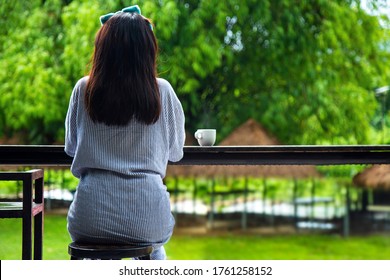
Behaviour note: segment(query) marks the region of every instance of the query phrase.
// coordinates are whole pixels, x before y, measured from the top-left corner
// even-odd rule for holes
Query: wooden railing
[[[286,146],[278,145],[276,146],[220,146],[206,147],[188,146],[184,147],[184,156],[182,160],[176,163],[169,163],[177,165],[333,165],[356,164],[390,164],[390,145],[357,145],[335,146]],[[65,154],[63,145],[0,145],[0,165],[37,166],[66,166],[71,164],[72,158]]]

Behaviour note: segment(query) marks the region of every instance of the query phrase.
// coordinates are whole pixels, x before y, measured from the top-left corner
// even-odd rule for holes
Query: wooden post
[[[266,213],[265,208],[266,210],[265,202],[266,204],[267,188],[267,182],[265,176],[263,179],[263,190],[262,194],[263,204],[263,213],[264,217]]]
[[[312,224],[312,229],[313,227],[314,220],[315,214],[315,199],[316,187],[316,183],[314,178],[312,178],[311,198],[310,208],[311,207],[310,219],[309,219]]]
[[[211,192],[210,205],[209,222],[209,226],[212,230],[213,229],[214,215],[214,210],[215,188],[215,180],[214,178],[212,179]]]
[[[249,178],[245,177],[244,186],[244,207],[242,215],[241,225],[243,230],[246,230],[247,228],[247,205],[248,187],[248,179]]]
[[[196,203],[197,191],[197,187],[196,176],[194,176],[193,181],[193,187],[194,185],[193,194],[193,216],[196,216]]]
[[[173,195],[174,195],[173,199],[174,205],[174,209],[173,211],[175,219],[177,218],[177,204],[178,198],[177,200],[178,192],[178,178],[176,175],[174,178],[175,183],[174,184],[174,190]]]
[[[348,237],[349,236],[350,224],[350,197],[349,188],[349,184],[346,184],[345,203],[345,210],[343,222],[343,235],[344,237]]]
[[[298,227],[298,225],[297,227],[298,221],[298,206],[296,201],[297,197],[298,189],[298,183],[296,178],[294,178],[293,181],[293,196],[292,200],[293,204],[293,216],[294,226],[297,231]]]

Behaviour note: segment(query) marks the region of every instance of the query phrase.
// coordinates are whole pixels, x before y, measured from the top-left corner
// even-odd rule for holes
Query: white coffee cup
[[[213,146],[216,140],[216,130],[214,129],[198,129],[195,133],[194,135],[196,139],[197,139],[200,146]]]

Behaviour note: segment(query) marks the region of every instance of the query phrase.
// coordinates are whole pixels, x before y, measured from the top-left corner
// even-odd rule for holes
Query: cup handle
[[[202,139],[203,137],[201,132],[197,131],[196,131],[194,136],[195,136],[196,139]]]

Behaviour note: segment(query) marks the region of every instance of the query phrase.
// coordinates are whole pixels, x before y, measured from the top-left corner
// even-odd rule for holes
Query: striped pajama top
[[[152,245],[157,249],[167,242],[172,235],[174,224],[174,219],[171,213],[169,195],[163,182],[168,161],[179,161],[183,155],[183,147],[185,138],[184,125],[184,113],[180,102],[170,84],[165,80],[157,78],[161,99],[161,112],[159,120],[155,124],[146,125],[133,120],[126,126],[110,126],[100,123],[94,123],[86,112],[84,104],[84,93],[88,77],[84,77],[78,81],[73,90],[70,101],[65,123],[65,152],[73,158],[71,169],[73,175],[80,179],[75,196],[68,213],[68,230],[73,241],[86,241],[102,243],[124,243],[142,245]]]

